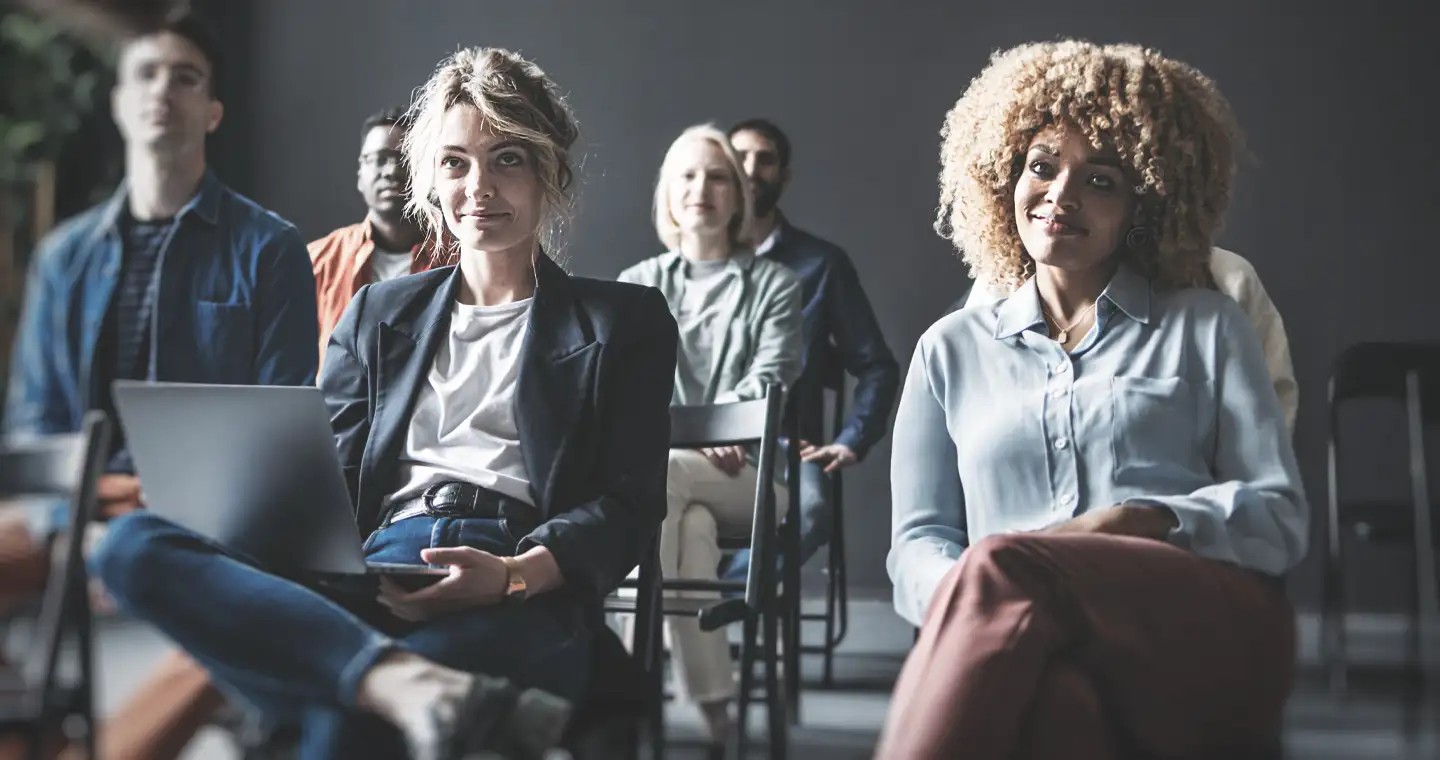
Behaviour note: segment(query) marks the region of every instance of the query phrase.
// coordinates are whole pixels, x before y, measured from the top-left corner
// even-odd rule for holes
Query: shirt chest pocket
[[[209,382],[232,383],[250,383],[254,349],[254,341],[250,305],[241,303],[222,303],[202,300],[195,303],[193,331],[202,376]]]
[[[1192,471],[1199,457],[1200,445],[1198,438],[1196,398],[1191,385],[1181,378],[1113,377],[1111,381],[1113,462],[1117,484],[1160,483],[1182,471]]]

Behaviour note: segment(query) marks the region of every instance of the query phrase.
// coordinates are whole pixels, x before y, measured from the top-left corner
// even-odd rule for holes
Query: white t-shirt
[[[381,282],[410,274],[413,257],[412,252],[393,252],[383,251],[377,248],[371,254],[370,261],[372,272],[372,282]]]
[[[481,486],[531,504],[528,476],[520,447],[514,400],[519,363],[533,298],[497,306],[453,305],[449,335],[439,348],[424,385],[419,391],[399,461],[398,482],[403,485],[385,500],[386,504],[417,498],[429,486],[448,481],[461,481]],[[392,521],[423,514],[422,507],[394,514]]]

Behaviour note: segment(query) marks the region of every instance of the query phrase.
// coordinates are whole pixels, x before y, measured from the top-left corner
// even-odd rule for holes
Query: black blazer
[[[520,360],[515,403],[520,443],[531,486],[532,501],[542,512],[544,523],[520,541],[521,552],[539,544],[551,550],[570,588],[594,595],[608,594],[640,561],[665,515],[669,436],[669,413],[677,351],[677,326],[662,295],[654,288],[572,277],[542,253],[536,260],[537,285]],[[453,266],[362,287],[347,308],[328,342],[320,377],[362,537],[380,524],[382,499],[396,488],[396,467],[417,396],[447,331],[461,273]]]

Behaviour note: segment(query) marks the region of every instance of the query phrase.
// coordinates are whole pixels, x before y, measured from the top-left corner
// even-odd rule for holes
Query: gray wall
[[[530,0],[522,3],[269,0],[254,3],[243,27],[250,51],[244,99],[249,134],[234,182],[314,236],[355,220],[364,212],[352,184],[360,120],[373,109],[404,101],[443,55],[461,45],[505,45],[535,59],[569,92],[584,133],[581,211],[567,251],[576,274],[608,277],[659,248],[647,220],[652,182],[668,142],[690,123],[765,115],[787,128],[796,146],[795,179],[782,206],[796,223],[849,249],[897,356],[906,364],[915,341],[961,288],[964,269],[930,227],[936,199],[938,131],[943,115],[995,48],[1060,36],[1145,43],[1198,66],[1220,82],[1248,131],[1255,160],[1246,166],[1222,244],[1251,257],[1288,324],[1303,397],[1297,446],[1314,504],[1324,509],[1325,368],[1338,349],[1357,340],[1435,337],[1440,319],[1426,274],[1434,272],[1433,185],[1437,172],[1433,138],[1422,117],[1437,62],[1421,11],[1397,8],[1365,14],[1226,14],[1155,10],[1114,0],[1001,4],[831,0],[696,2],[642,0],[583,3]],[[860,585],[882,587],[888,534],[888,441],[849,479],[849,521],[853,579]],[[1367,605],[1386,606],[1398,599],[1394,578],[1405,566],[1381,554],[1363,554]],[[1296,575],[1291,590],[1305,606],[1317,597],[1314,561]],[[1382,490],[1383,477],[1357,467],[1357,488]]]

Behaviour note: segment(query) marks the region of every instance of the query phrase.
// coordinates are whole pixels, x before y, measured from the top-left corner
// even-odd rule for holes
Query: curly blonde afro
[[[951,110],[942,129],[940,199],[935,230],[954,243],[978,280],[1009,293],[1034,272],[1034,262],[1023,249],[1014,213],[1013,192],[1033,135],[1049,125],[1078,130],[1097,148],[1114,149],[1140,197],[1141,223],[1150,229],[1150,242],[1139,250],[1122,247],[1122,255],[1159,284],[1180,288],[1207,284],[1209,252],[1230,199],[1241,135],[1230,107],[1212,80],[1188,65],[1135,45],[1101,45],[1068,40],[1024,45],[996,53]]]

